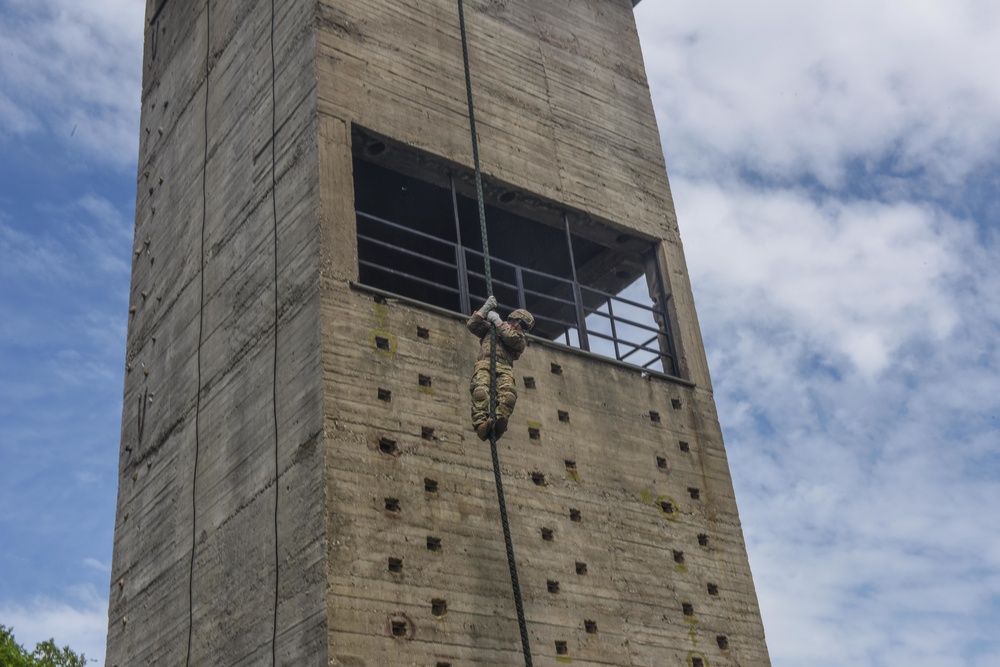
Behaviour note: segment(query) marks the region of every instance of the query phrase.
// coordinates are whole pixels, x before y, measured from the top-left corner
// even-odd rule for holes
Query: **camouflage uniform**
[[[519,358],[526,345],[526,335],[507,322],[502,322],[496,326],[497,333],[496,356],[496,410],[497,422],[495,428],[497,438],[504,433],[516,403],[517,393],[512,366],[513,362]],[[480,438],[484,440],[488,438],[488,424],[490,409],[490,330],[491,326],[481,313],[476,312],[466,321],[469,331],[480,338],[481,347],[470,383],[470,391],[472,399],[472,418],[473,426]]]

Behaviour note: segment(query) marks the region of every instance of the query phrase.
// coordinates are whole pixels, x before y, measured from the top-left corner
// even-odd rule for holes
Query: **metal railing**
[[[528,309],[536,318],[534,334],[645,369],[676,375],[674,346],[665,309],[665,295],[649,304],[622,296],[636,285],[614,294],[581,284],[577,280],[528,268],[491,255],[493,293],[504,307]],[[454,242],[357,210],[358,224],[358,253],[363,283],[366,275],[383,286],[388,281],[399,294],[469,315],[485,298],[487,293],[483,268],[483,253]],[[571,240],[567,225],[567,243]]]

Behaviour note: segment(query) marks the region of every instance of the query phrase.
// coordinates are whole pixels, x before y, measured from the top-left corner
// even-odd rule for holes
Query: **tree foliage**
[[[68,647],[59,648],[52,639],[37,644],[34,650],[30,653],[17,643],[13,635],[13,629],[0,624],[0,666],[5,667],[86,667],[86,657],[82,654],[78,655]]]

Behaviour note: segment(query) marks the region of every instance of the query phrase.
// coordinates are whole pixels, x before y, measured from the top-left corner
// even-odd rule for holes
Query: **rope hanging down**
[[[493,468],[513,593],[517,615],[525,667],[533,667],[525,618],[503,489],[496,439],[496,335],[496,325],[491,323],[490,344],[490,443]],[[474,165],[477,200],[484,261],[484,273],[488,296],[493,297],[493,292],[482,182],[471,80],[466,26],[465,22],[463,0],[457,0],[461,35],[465,79]]]

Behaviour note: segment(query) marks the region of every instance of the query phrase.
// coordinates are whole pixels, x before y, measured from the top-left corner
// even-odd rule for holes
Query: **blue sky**
[[[1000,448],[1000,76],[1000,4],[984,0],[709,1],[644,0],[636,10],[647,67],[773,664],[994,667],[1000,662]],[[0,0],[0,379],[0,618],[26,644],[50,637],[102,660],[113,528],[135,182],[144,2],[136,0]]]

